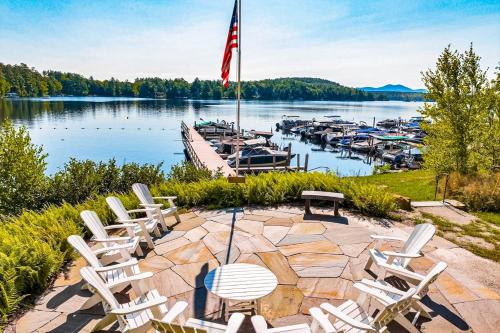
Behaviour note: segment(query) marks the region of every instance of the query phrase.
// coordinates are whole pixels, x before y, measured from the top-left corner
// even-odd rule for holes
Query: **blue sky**
[[[477,52],[482,58],[483,67],[489,67],[492,74],[500,59],[500,1],[407,1],[261,0],[242,0],[242,79],[256,79],[293,76],[311,76],[330,79],[349,86],[376,86],[388,83],[401,83],[415,88],[421,87],[420,72],[434,65],[437,57],[447,44],[463,51],[472,41]],[[75,72],[101,79],[108,78],[131,79],[148,76],[214,79],[220,77],[220,65],[234,0],[98,1],[0,1],[0,62],[9,63],[23,62],[40,70],[51,69]]]

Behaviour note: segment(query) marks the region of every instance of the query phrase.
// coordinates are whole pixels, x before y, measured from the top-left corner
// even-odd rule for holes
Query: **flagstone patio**
[[[154,272],[151,284],[172,303],[182,299],[189,303],[187,316],[214,320],[221,303],[217,297],[207,292],[203,284],[204,277],[212,269],[227,262],[251,263],[267,267],[277,276],[279,284],[275,291],[262,299],[261,312],[271,325],[277,326],[310,321],[307,310],[324,302],[339,304],[345,299],[358,297],[352,281],[374,277],[363,269],[368,257],[368,249],[373,246],[370,235],[374,233],[401,236],[411,233],[411,227],[381,219],[373,219],[341,211],[341,217],[334,218],[332,209],[315,210],[317,214],[305,216],[301,207],[282,206],[277,208],[245,208],[240,210],[194,211],[181,215],[181,223],[155,241],[157,247],[140,260],[141,270]],[[418,321],[422,332],[495,332],[500,326],[500,264],[478,257],[439,237],[435,237],[424,249],[425,256],[413,261],[412,268],[419,272],[426,272],[439,260],[445,261],[449,266],[432,287],[424,301],[433,316],[432,320]],[[103,314],[100,305],[85,311],[78,311],[90,293],[81,289],[82,283],[78,271],[86,263],[79,258],[57,278],[49,291],[39,299],[34,307],[16,322],[16,332],[89,332]],[[247,319],[240,332],[252,332],[251,324]],[[386,249],[398,249],[398,243],[387,243]],[[405,331],[393,323],[390,332]],[[125,293],[119,296],[126,301]]]

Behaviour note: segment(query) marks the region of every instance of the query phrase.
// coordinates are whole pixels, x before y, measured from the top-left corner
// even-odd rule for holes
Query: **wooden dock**
[[[213,148],[206,140],[207,131],[200,133],[193,127],[181,122],[181,130],[183,143],[185,147],[187,156],[198,169],[206,168],[214,172],[220,171],[226,177],[232,177],[237,175],[235,168],[230,167],[224,159]],[[251,166],[251,157],[248,164],[241,164],[239,170],[239,174],[254,174],[263,172],[282,171],[294,172],[301,171],[307,172],[308,166],[308,154],[305,155],[304,165],[300,166],[300,156],[298,153],[296,160],[298,165],[294,166],[283,166],[277,165],[273,158],[273,166]],[[287,148],[291,151],[291,145]]]
[[[220,171],[226,177],[236,175],[235,171],[221,158],[201,135],[191,126],[189,126],[182,122],[181,127],[184,145],[187,153],[193,164],[198,168],[207,168],[212,171]]]

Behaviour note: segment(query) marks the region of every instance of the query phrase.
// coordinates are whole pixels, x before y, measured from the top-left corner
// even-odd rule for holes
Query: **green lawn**
[[[386,187],[391,192],[399,194],[410,198],[414,201],[419,201],[434,200],[435,180],[433,172],[428,170],[417,170],[415,171],[396,173],[389,173],[356,178],[357,180]]]

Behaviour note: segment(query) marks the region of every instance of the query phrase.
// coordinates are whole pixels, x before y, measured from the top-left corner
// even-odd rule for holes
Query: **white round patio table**
[[[204,283],[207,290],[223,299],[225,304],[225,320],[228,321],[229,315],[229,311],[247,310],[252,308],[259,313],[259,299],[271,293],[277,287],[278,281],[276,276],[269,270],[258,265],[241,263],[234,263],[221,266],[209,272],[204,279]],[[240,301],[241,303],[229,309],[229,301]]]

